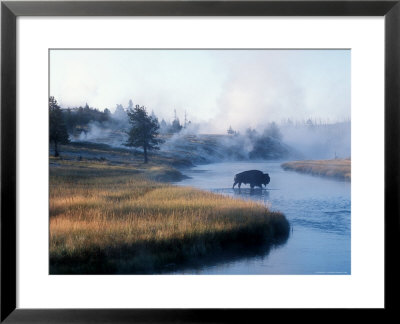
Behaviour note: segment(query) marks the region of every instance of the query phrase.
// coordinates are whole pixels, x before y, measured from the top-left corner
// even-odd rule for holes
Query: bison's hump
[[[239,176],[244,175],[242,176],[251,175],[263,175],[263,172],[258,170],[247,170],[249,171],[245,171],[237,174],[237,176]]]

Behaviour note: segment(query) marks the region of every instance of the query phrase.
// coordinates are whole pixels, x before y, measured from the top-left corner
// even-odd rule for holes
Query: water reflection
[[[254,189],[248,188],[220,188],[216,189],[209,189],[210,191],[226,195],[234,196],[238,196],[238,198],[246,199],[250,196],[255,196],[252,198],[263,200],[269,197],[269,190],[267,189],[255,188]]]
[[[233,193],[234,195],[247,196],[252,196],[267,197],[269,196],[269,192],[265,189],[257,188],[250,189],[252,188],[240,188],[238,189],[233,189]]]
[[[263,260],[268,256],[271,251],[284,245],[288,240],[291,232],[290,230],[283,233],[272,241],[265,241],[260,244],[227,244],[223,247],[205,256],[193,258],[182,264],[169,264],[158,273],[172,273],[176,272],[181,274],[188,273],[204,272],[210,269],[227,266],[239,262],[245,262],[249,260]]]

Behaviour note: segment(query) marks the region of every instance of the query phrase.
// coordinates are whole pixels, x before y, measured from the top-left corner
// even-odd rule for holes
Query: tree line
[[[150,115],[145,107],[137,105],[135,107],[130,99],[127,109],[121,105],[117,105],[115,112],[111,113],[107,108],[102,112],[97,109],[91,107],[87,104],[83,107],[62,109],[58,104],[54,97],[49,97],[49,103],[50,129],[50,141],[54,146],[54,156],[59,156],[59,145],[69,143],[69,134],[74,134],[77,132],[86,132],[88,126],[91,122],[106,123],[114,123],[119,129],[124,130],[128,138],[124,145],[129,147],[142,148],[144,155],[144,162],[148,163],[148,152],[154,150],[158,150],[160,144],[164,142],[159,134],[177,133],[191,124],[187,119],[186,112],[183,125],[181,124],[175,110],[172,123],[168,123],[163,119],[160,124],[153,111]],[[273,140],[282,141],[282,134],[277,124],[273,122],[267,125],[263,132],[259,133],[255,129],[249,128],[245,131],[245,136],[251,140],[257,152],[269,147],[274,144]],[[240,136],[239,132],[234,130],[230,125],[227,133],[231,136]]]
[[[269,137],[278,140],[282,140],[283,135],[282,134],[278,126],[275,122],[271,122],[264,128],[263,132],[259,133],[256,129],[251,128],[247,128],[244,135],[250,139],[263,138],[267,138]],[[227,131],[227,134],[233,136],[239,136],[240,132],[233,129],[230,125]]]
[[[85,127],[91,122],[96,121],[101,123],[111,121],[112,117],[110,111],[107,109],[103,112],[88,106],[70,109],[62,109],[52,95],[49,99],[49,140],[54,146],[54,156],[59,157],[59,144],[67,144],[70,142],[69,133],[73,133],[75,129]],[[131,99],[127,111],[121,105],[117,105],[116,114],[123,118],[125,115],[129,125],[129,129],[127,132],[128,138],[124,145],[131,147],[142,148],[144,153],[144,163],[148,163],[148,152],[152,150],[158,150],[160,145],[163,141],[159,136],[160,123],[153,112],[150,116],[145,107],[137,105],[134,108]],[[175,130],[181,130],[182,128],[176,117]]]
[[[91,108],[87,103],[84,107],[72,108],[62,109],[62,114],[63,114],[66,126],[69,133],[74,133],[77,129],[81,129],[86,126],[91,122],[96,122],[103,123],[111,120],[111,115],[110,110],[106,109],[102,112],[95,108]]]

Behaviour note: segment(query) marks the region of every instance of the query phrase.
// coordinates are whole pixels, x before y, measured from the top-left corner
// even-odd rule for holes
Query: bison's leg
[[[237,183],[238,182],[234,182],[232,189],[233,188],[234,188]],[[239,185],[239,187],[240,187],[240,186]]]
[[[242,184],[240,181],[238,185],[239,189],[241,188],[241,184]]]

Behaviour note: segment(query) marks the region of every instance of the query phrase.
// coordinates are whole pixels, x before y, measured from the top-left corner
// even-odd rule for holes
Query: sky
[[[119,103],[127,108],[130,98],[136,104],[146,107],[149,112],[153,111],[160,120],[173,121],[174,109],[182,122],[186,111],[188,119],[195,123],[199,123],[206,131],[223,132],[230,126],[236,130],[243,130],[249,127],[260,128],[272,121],[279,122],[286,120],[301,121],[309,118],[331,122],[350,120],[351,88],[351,54],[349,50],[257,50],[50,50],[50,95],[55,97],[62,108],[88,105],[101,110],[108,108],[113,112]]]

